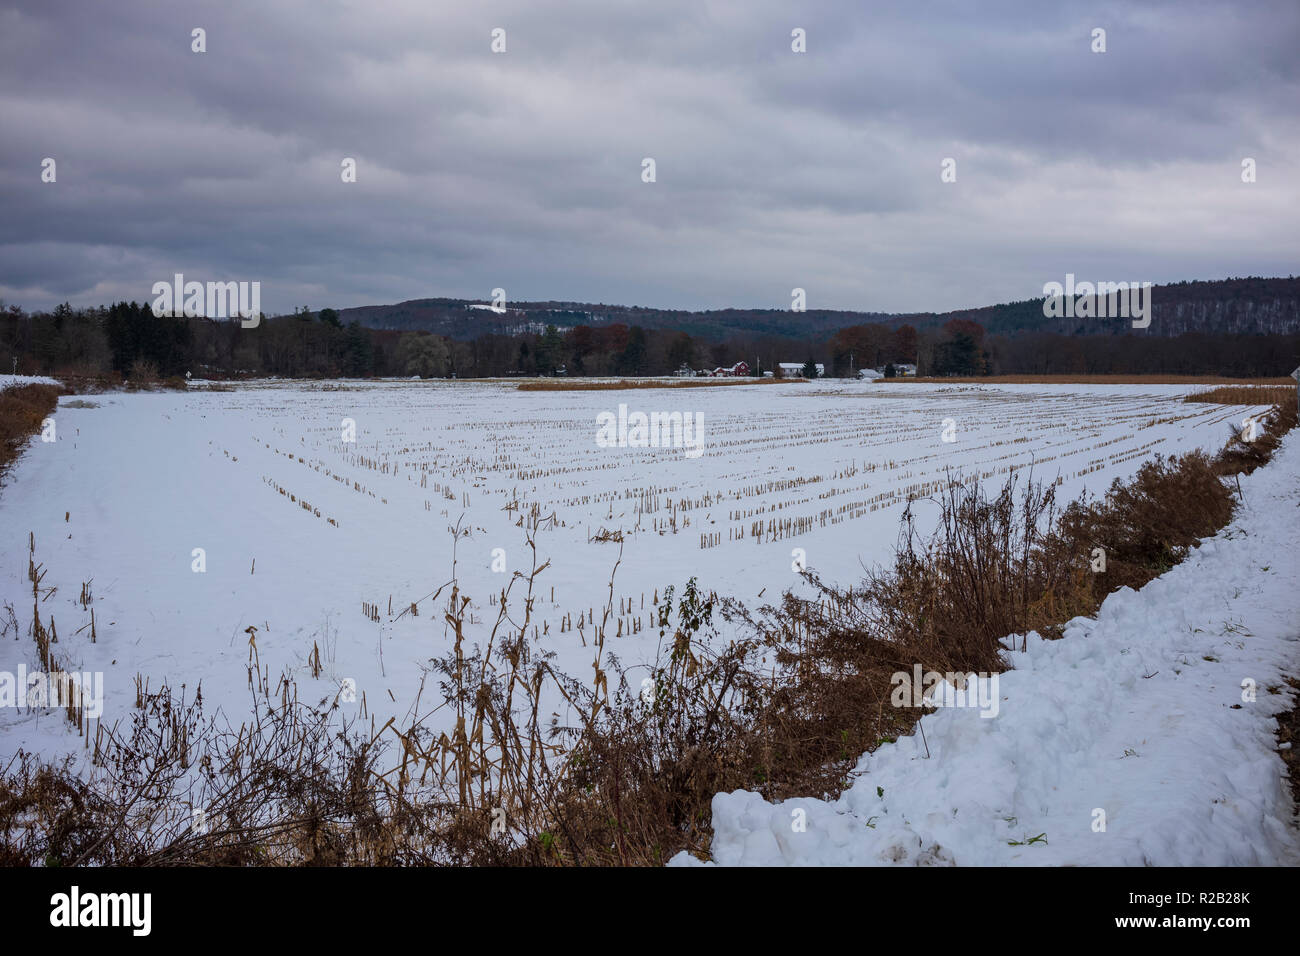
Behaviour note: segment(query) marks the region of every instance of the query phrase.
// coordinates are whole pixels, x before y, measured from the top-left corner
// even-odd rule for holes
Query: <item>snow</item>
[[[1057,642],[1030,633],[1023,654],[1019,635],[1010,637],[998,716],[987,720],[973,707],[942,708],[919,721],[925,731],[882,746],[859,760],[851,787],[836,800],[792,799],[774,805],[750,792],[721,793],[714,797],[712,859],[718,865],[1124,865],[1188,866],[1297,865],[1300,849],[1285,767],[1277,753],[1275,716],[1289,708],[1292,696],[1282,679],[1300,666],[1300,616],[1296,548],[1300,533],[1300,440],[1292,434],[1269,466],[1241,479],[1244,502],[1230,525],[1140,592],[1123,589],[1107,597],[1095,619],[1075,618]],[[669,865],[697,865],[701,862],[682,852]],[[1242,685],[1251,680],[1257,689],[1253,701]]]
[[[29,376],[6,374],[0,374],[0,391],[13,387],[18,387],[28,385],[56,385],[60,384],[57,380],[43,376]]]
[[[658,634],[649,624],[654,594],[696,575],[702,588],[758,605],[799,582],[793,551],[832,582],[856,581],[863,565],[889,558],[907,496],[942,480],[951,467],[1000,482],[1013,468],[1060,480],[1066,499],[1131,474],[1151,454],[1219,447],[1249,409],[1183,403],[1184,386],[949,386],[827,381],[669,390],[517,391],[513,382],[371,381],[367,382],[255,382],[216,386],[193,382],[187,392],[111,393],[59,399],[56,442],[31,441],[0,491],[0,606],[13,605],[23,636],[0,641],[0,672],[36,669],[26,545],[31,531],[51,595],[41,601],[42,619],[56,622],[64,668],[103,674],[105,726],[131,716],[137,677],[203,691],[209,714],[219,707],[236,720],[248,710],[248,626],[256,626],[257,652],[273,686],[286,673],[303,700],[332,699],[350,678],[379,727],[391,716],[407,724],[430,658],[447,653],[451,641],[427,596],[452,576],[452,525],[469,531],[456,546],[456,574],[473,603],[469,642],[484,641],[498,610],[489,601],[529,559],[512,501],[556,516],[557,525],[540,536],[538,560],[552,563],[539,578],[533,617],[558,670],[579,676],[591,674],[591,644],[559,621],[604,606],[619,545],[592,541],[603,528],[625,539],[614,598],[631,606],[606,648],[632,669],[654,660]],[[599,448],[597,418],[624,403],[634,410],[703,415],[705,454],[694,459],[678,448]],[[54,709],[0,707],[0,764],[19,748],[84,756],[81,740]],[[754,525],[803,518],[802,531],[755,540]],[[89,643],[89,613],[77,600],[84,582],[91,583],[98,641]],[[306,660],[318,647],[325,671],[314,678]],[[362,602],[380,606],[379,622],[362,617]],[[356,442],[341,441],[346,418],[356,425]],[[492,570],[497,548],[504,552],[507,574]],[[429,711],[434,684],[425,689],[419,717]],[[196,574],[194,549],[202,549],[206,570]],[[944,442],[945,421],[953,422],[956,441]],[[418,617],[400,612],[418,601]]]

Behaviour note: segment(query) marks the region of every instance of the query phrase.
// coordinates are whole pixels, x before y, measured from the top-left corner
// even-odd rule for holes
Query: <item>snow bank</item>
[[[29,385],[56,385],[61,384],[54,379],[43,376],[28,376],[0,374],[0,391],[13,387]]]
[[[918,733],[861,758],[853,785],[837,800],[793,799],[774,805],[750,792],[719,793],[713,800],[713,862],[722,865],[880,865],[893,863],[979,865],[1296,865],[1300,851],[1284,764],[1276,753],[1276,715],[1291,706],[1282,675],[1300,670],[1300,619],[1296,542],[1300,535],[1300,440],[1291,435],[1270,465],[1241,480],[1245,501],[1230,526],[1195,550],[1185,562],[1137,592],[1125,588],[1107,598],[1095,619],[1075,618],[1059,642],[1029,634],[1027,650],[1007,653],[1012,670],[1000,676],[1000,714],[985,720],[975,708],[947,708],[922,718],[925,739]],[[682,852],[669,865],[699,865]],[[1253,681],[1258,692],[1254,700],[1242,684]]]

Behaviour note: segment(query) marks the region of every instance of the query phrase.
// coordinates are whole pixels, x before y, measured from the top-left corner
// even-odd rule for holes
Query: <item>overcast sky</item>
[[[31,308],[151,299],[151,285],[182,271],[188,280],[260,280],[267,313],[447,296],[574,300],[687,308],[789,307],[792,287],[806,288],[808,307],[896,311],[944,310],[1031,297],[1072,271],[1080,279],[1150,281],[1300,273],[1300,2],[1272,2],[844,2],[539,0],[219,0],[28,1],[0,8],[0,298]],[[357,159],[357,183],[341,182],[343,158]],[[1242,158],[1257,160],[1257,182],[1242,183]],[[191,52],[193,28],[205,29],[207,53]],[[40,181],[44,158],[56,160],[57,182]],[[791,51],[793,29],[806,30],[806,54]],[[956,160],[956,183],[941,182],[941,162]],[[1106,53],[1091,52],[1095,27],[1106,29]],[[506,53],[492,53],[492,30],[505,29]],[[655,159],[657,182],[642,182],[643,158]]]

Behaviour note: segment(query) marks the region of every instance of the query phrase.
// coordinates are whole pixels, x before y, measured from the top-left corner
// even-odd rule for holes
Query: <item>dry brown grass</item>
[[[1300,808],[1300,680],[1289,677],[1285,679],[1294,694],[1293,700],[1296,704],[1289,711],[1278,716],[1279,729],[1278,733],[1279,753],[1287,767],[1294,804]],[[1281,693],[1281,686],[1268,687],[1269,693]],[[1300,809],[1295,817],[1300,818]]]
[[[1290,401],[1274,407],[1271,411],[1255,417],[1255,421],[1261,428],[1260,433],[1248,441],[1246,435],[1232,426],[1227,444],[1214,463],[1218,472],[1223,477],[1243,473],[1248,474],[1269,461],[1284,435],[1297,425],[1298,413],[1296,401]]]
[[[1264,386],[1244,385],[1223,386],[1190,394],[1184,398],[1185,402],[1233,405],[1296,405],[1296,388],[1293,382],[1289,385],[1268,385]]]
[[[22,385],[0,390],[0,474],[4,471],[18,455],[27,438],[41,430],[42,422],[54,412],[59,396],[67,391],[61,386],[38,384]]]
[[[657,380],[628,379],[604,381],[548,380],[520,382],[516,389],[523,391],[578,391],[601,390],[653,389],[709,388],[742,385],[756,385],[803,381],[797,378],[764,378],[742,377],[738,378],[686,378],[676,381],[663,379]]]
[[[1105,552],[1105,569],[1089,577],[1093,600],[1097,606],[1108,593],[1122,586],[1138,589],[1179,562],[1196,540],[1213,534],[1230,520],[1234,506],[1234,494],[1220,478],[1238,469],[1224,469],[1222,461],[1194,451],[1178,459],[1155,458],[1143,464],[1132,481],[1115,481],[1101,499],[1073,502],[1064,512],[1053,537],[1062,553],[1087,556],[1097,547]]]
[[[1008,375],[972,377],[902,377],[876,380],[880,383],[920,382],[925,383],[1029,384],[1086,384],[1189,385],[1193,384],[1216,385],[1277,385],[1290,384],[1294,390],[1294,381],[1286,377],[1247,379],[1239,379],[1210,375],[1200,376],[1151,374],[1043,375]]]

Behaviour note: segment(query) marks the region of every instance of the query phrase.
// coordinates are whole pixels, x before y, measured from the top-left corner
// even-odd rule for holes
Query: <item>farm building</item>
[[[714,377],[746,377],[750,375],[749,365],[745,362],[741,361],[728,368],[720,367],[715,368],[711,374]]]
[[[778,363],[782,377],[803,377],[804,363],[781,362],[783,363]],[[817,377],[823,377],[825,374],[825,369],[823,363],[815,363]]]

